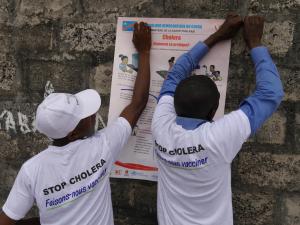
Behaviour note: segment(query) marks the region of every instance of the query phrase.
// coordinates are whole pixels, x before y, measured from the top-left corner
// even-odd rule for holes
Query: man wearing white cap
[[[54,93],[50,95],[38,106],[36,118],[36,128],[42,133],[53,139],[53,143],[47,149],[25,162],[20,170],[6,202],[3,207],[3,211],[0,215],[0,225],[11,225],[23,218],[35,202],[39,209],[40,223],[50,225],[113,225],[113,216],[109,178],[110,171],[120,151],[127,142],[133,128],[146,105],[148,100],[150,77],[149,55],[151,44],[151,29],[142,22],[134,25],[133,42],[139,54],[139,69],[136,79],[131,103],[123,110],[119,118],[106,128],[94,133],[95,121],[95,115],[101,104],[100,96],[95,90],[89,89],[76,94]]]

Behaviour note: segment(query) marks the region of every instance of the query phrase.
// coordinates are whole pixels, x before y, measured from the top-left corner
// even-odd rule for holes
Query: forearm
[[[36,217],[27,219],[23,219],[16,221],[7,216],[4,212],[1,212],[0,215],[0,225],[40,225],[40,222],[39,217]]]
[[[4,212],[0,212],[0,224],[3,225],[15,225],[16,223],[17,222],[13,220],[8,217]]]
[[[222,40],[222,39],[219,34],[218,32],[217,32],[213,34],[208,37],[204,42],[209,48],[212,48],[215,44],[221,40]]]
[[[138,120],[138,119],[146,106],[148,99],[149,94],[150,78],[150,57],[149,53],[143,53],[139,55],[139,68],[134,87],[132,99],[131,103],[126,107],[125,108],[120,115],[120,116],[125,118],[130,124],[133,129],[136,124]]]
[[[169,95],[174,96],[175,91],[178,84],[183,80],[189,76],[190,76],[191,72],[196,68],[200,60],[205,56],[208,51],[208,47],[205,43],[199,42],[188,52],[179,57],[179,58],[171,70],[168,74],[167,78],[164,82],[161,90],[159,98],[164,95]]]
[[[33,218],[21,220],[16,222],[15,225],[40,225],[40,221],[38,217]]]
[[[149,94],[150,78],[150,53],[148,52],[142,52],[144,53],[139,53],[139,63],[137,76],[135,81],[132,99],[131,104],[133,104],[140,108],[144,108],[146,106],[148,99]]]
[[[253,94],[243,101],[240,107],[247,116],[249,120],[251,127],[251,133],[254,134],[258,128],[262,125],[265,120],[271,116],[273,112],[275,112],[279,105],[284,95],[282,85],[278,71],[269,54],[267,49],[264,47],[256,47],[251,50],[251,55],[253,62],[255,66],[256,80],[256,88]]]

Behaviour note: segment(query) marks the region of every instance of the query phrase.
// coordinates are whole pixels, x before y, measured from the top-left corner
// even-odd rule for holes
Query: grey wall
[[[286,95],[283,102],[276,113],[271,117],[258,133],[245,144],[233,164],[233,199],[235,224],[242,225],[300,225],[300,148],[299,135],[300,113],[299,95],[300,41],[300,0],[294,0],[216,0],[212,1],[204,0],[142,0],[120,0],[114,1],[98,0],[0,0],[0,153],[0,206],[4,203],[18,171],[23,162],[45,148],[49,140],[36,132],[32,124],[37,104],[43,99],[44,94],[52,90],[64,92],[75,92],[89,87],[96,88],[100,93],[104,102],[99,114],[99,128],[107,119],[114,48],[116,21],[118,16],[200,18],[223,18],[230,11],[237,11],[242,14],[260,14],[266,16],[264,43],[268,46],[281,74]],[[112,190],[115,220],[117,225],[133,224],[137,225],[156,224],[156,183],[134,180],[122,180],[112,179]],[[251,92],[255,83],[253,68],[241,33],[233,40],[230,59],[229,84],[226,103],[226,112],[237,108],[241,100]],[[36,215],[37,210],[33,209],[29,215]]]

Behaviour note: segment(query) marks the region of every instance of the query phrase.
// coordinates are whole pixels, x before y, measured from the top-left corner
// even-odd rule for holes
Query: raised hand
[[[250,49],[254,48],[261,45],[261,40],[263,32],[264,24],[264,18],[260,16],[246,16],[244,20],[244,38],[247,45]]]
[[[241,17],[236,13],[229,13],[226,18],[226,19],[219,29],[207,39],[203,42],[210,47],[211,47],[218,42],[221,41],[229,39],[235,36],[238,31],[243,24],[243,21]]]
[[[151,30],[150,26],[147,25],[147,23],[141,22],[139,23],[135,23],[134,26],[134,30],[133,37],[132,41],[133,41],[135,47],[139,53],[148,53],[150,52],[151,44]]]

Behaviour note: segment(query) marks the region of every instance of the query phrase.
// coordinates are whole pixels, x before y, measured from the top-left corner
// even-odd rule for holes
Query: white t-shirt
[[[131,133],[131,127],[126,119],[120,117],[109,126],[99,131],[92,137],[82,140],[78,140],[62,147],[49,146],[48,148],[27,161],[23,165],[17,177],[3,209],[6,215],[14,220],[18,220],[24,217],[35,201],[39,209],[41,225],[114,225],[113,218],[109,177],[112,167],[120,151],[128,141]]]
[[[251,131],[249,121],[246,115],[240,110],[235,111],[212,123],[208,122],[204,123],[194,130],[187,130],[176,123],[176,115],[173,97],[169,96],[163,96],[160,100],[155,111],[152,123],[152,131],[155,143],[155,150],[157,158],[159,171],[158,180],[158,199],[157,206],[158,220],[160,225],[233,225],[231,181],[231,162],[240,149],[243,143],[249,136]]]

